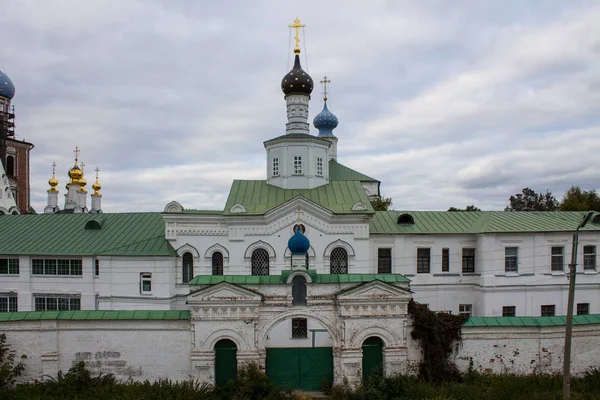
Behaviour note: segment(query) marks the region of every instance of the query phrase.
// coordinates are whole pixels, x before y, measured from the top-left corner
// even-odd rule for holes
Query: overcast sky
[[[289,24],[297,17],[306,24],[303,65],[316,82],[326,75],[332,79],[329,106],[341,121],[334,132],[339,139],[338,161],[382,181],[382,194],[393,199],[395,209],[440,210],[474,204],[485,210],[503,210],[509,196],[528,186],[539,192],[548,189],[559,199],[571,185],[600,189],[600,1],[300,1],[242,1],[42,0],[0,0],[0,69],[8,73],[16,87],[17,137],[36,144],[31,153],[31,194],[33,207],[40,213],[45,207],[52,162],[56,160],[61,200],[76,145],[80,147],[89,187],[93,181],[93,168],[100,167],[104,212],[160,211],[173,199],[189,209],[223,209],[232,179],[265,179],[265,151],[262,142],[285,133],[286,112],[280,81],[292,64]],[[310,121],[322,108],[319,87],[315,88],[310,105]]]

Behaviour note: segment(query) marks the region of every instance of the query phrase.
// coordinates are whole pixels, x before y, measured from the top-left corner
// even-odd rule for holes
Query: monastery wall
[[[7,335],[7,342],[18,355],[27,354],[25,373],[22,380],[41,379],[45,376],[56,376],[59,370],[65,372],[78,361],[82,360],[93,373],[111,373],[123,381],[131,378],[135,380],[167,378],[174,380],[184,380],[198,375],[198,371],[193,370],[191,358],[195,333],[188,320],[93,320],[43,320],[39,321],[9,321],[0,323],[0,330]],[[454,358],[461,371],[467,372],[471,359],[474,369],[482,372],[523,374],[540,373],[558,373],[562,372],[564,332],[564,326],[542,327],[463,327],[463,340]],[[600,325],[574,325],[571,371],[574,375],[581,374],[590,368],[600,366]],[[420,355],[418,343],[407,334],[407,341],[406,360],[386,360],[386,366],[396,371],[417,372]],[[337,373],[349,373],[345,368]],[[317,340],[328,340],[326,335]],[[360,360],[355,365],[360,369]],[[281,344],[270,343],[276,347]]]

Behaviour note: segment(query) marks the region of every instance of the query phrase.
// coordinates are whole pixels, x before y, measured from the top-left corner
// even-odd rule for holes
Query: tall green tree
[[[600,197],[596,191],[592,189],[588,191],[583,190],[578,186],[572,186],[565,194],[560,204],[560,211],[600,211]]]
[[[370,199],[371,204],[373,207],[375,211],[386,211],[391,207],[392,203],[392,198],[388,198],[380,196],[377,196]]]
[[[515,194],[514,196],[510,196],[509,200],[509,204],[505,209],[505,211],[557,211],[559,208],[559,204],[555,197],[548,191],[539,194],[530,188],[524,188],[521,193]]]
[[[463,212],[476,211],[480,211],[482,210],[474,205],[467,205],[465,209],[461,209],[453,207],[451,207],[446,211],[453,212]]]

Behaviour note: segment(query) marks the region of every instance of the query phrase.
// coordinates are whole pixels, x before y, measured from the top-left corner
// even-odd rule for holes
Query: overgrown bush
[[[25,354],[21,356],[21,361],[15,363],[16,355],[16,351],[10,350],[10,346],[6,342],[7,338],[5,332],[0,335],[0,388],[6,387],[15,383],[15,378],[21,376],[25,368],[24,360],[27,358]]]
[[[422,359],[419,365],[419,376],[426,381],[438,382],[459,380],[461,376],[455,364],[450,358],[455,346],[460,343],[462,326],[467,319],[463,316],[457,316],[445,313],[437,313],[432,311],[426,306],[410,300],[408,307],[408,312],[412,318],[412,326],[411,337],[419,342],[421,347]]]

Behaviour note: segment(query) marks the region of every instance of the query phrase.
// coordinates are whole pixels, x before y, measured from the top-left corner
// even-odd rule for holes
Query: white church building
[[[532,317],[566,315],[569,264],[572,234],[585,212],[476,212],[374,211],[369,198],[379,195],[380,182],[338,162],[337,117],[328,110],[326,96],[322,111],[312,121],[319,134],[311,134],[308,119],[313,80],[300,64],[299,50],[296,46],[294,68],[281,80],[288,120],[283,135],[265,141],[266,175],[264,180],[234,180],[223,210],[193,210],[173,201],[160,213],[102,213],[98,179],[93,187],[92,204],[88,210],[78,162],[70,171],[63,211],[59,208],[56,176],[51,177],[45,214],[0,216],[0,312],[48,316],[49,320],[75,315],[63,312],[112,312],[115,319],[127,311],[158,313],[165,319],[176,314],[179,338],[189,345],[181,377],[191,376],[219,383],[235,376],[236,365],[245,361],[257,361],[278,384],[295,388],[318,389],[323,379],[339,382],[341,378],[369,373],[378,364],[388,373],[406,371],[410,350],[407,305],[411,298],[434,310],[479,317]],[[581,230],[577,270],[576,313],[581,315],[600,313],[600,277],[598,273],[597,248],[600,243],[600,215]],[[76,359],[87,360],[86,352],[55,348],[38,357],[41,365],[54,365],[50,371]],[[59,364],[59,353],[70,355]],[[9,324],[11,318],[0,319],[0,323]],[[0,209],[14,207],[14,201]]]

